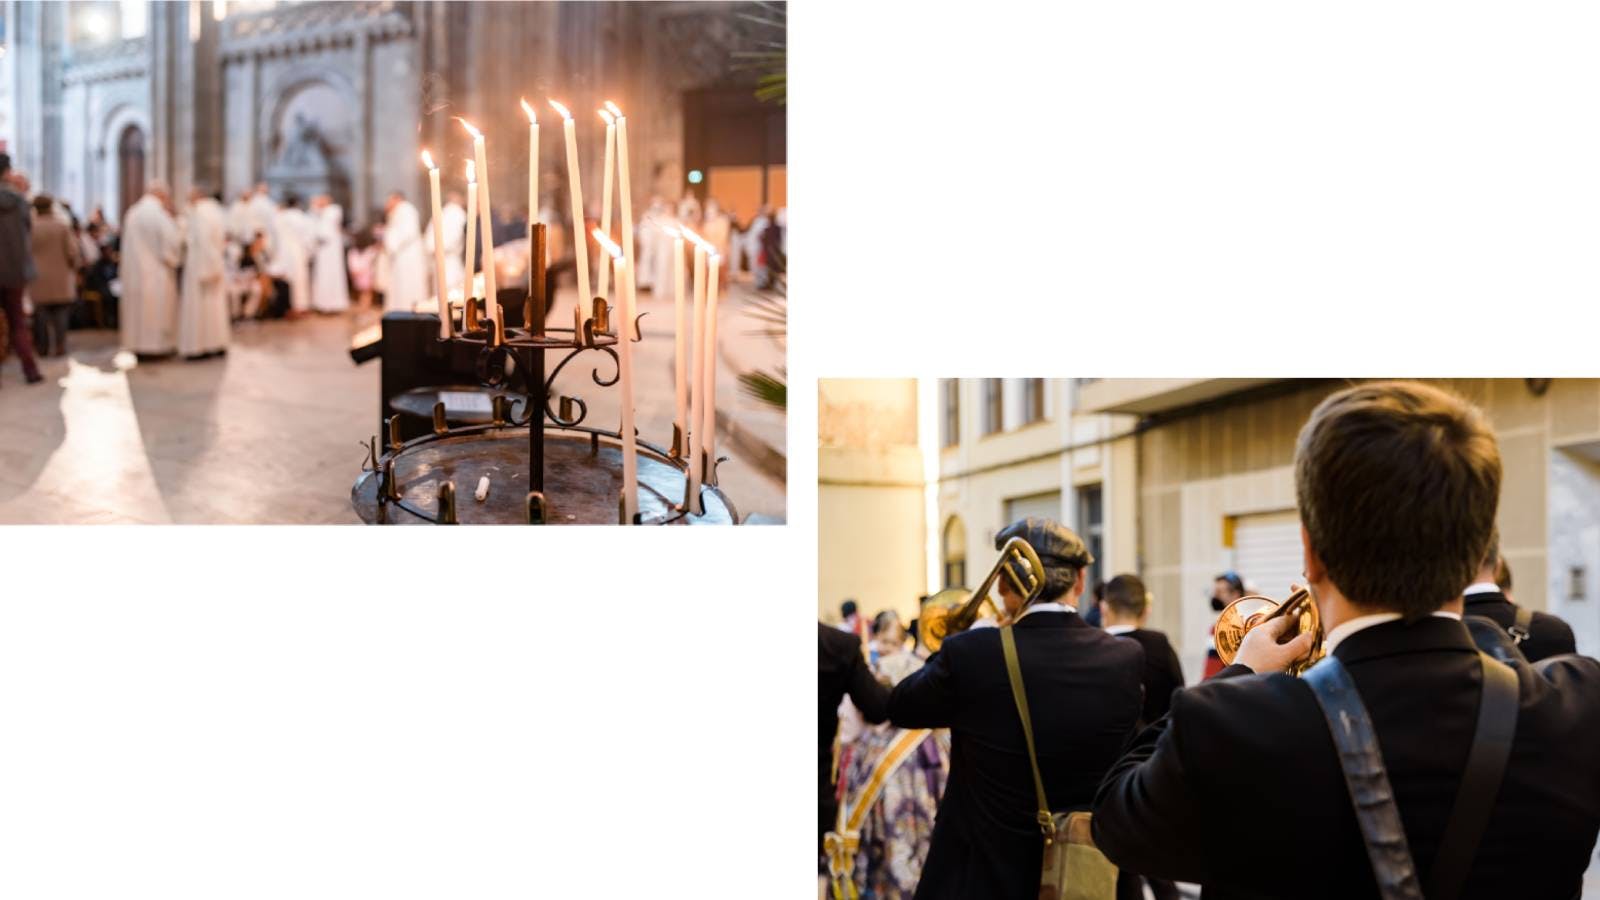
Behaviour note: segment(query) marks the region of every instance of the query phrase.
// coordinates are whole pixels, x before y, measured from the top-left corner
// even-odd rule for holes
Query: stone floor
[[[73,331],[68,357],[40,361],[47,380],[26,386],[14,356],[0,366],[0,523],[216,523],[305,524],[356,523],[349,494],[364,457],[364,441],[374,432],[379,363],[354,366],[346,352],[351,334],[376,320],[376,312],[358,311],[338,316],[239,324],[225,359],[139,363],[117,349],[114,332]],[[664,311],[644,319],[645,342],[638,344],[638,427],[646,439],[670,444],[672,411],[670,304],[642,301],[642,309]],[[785,511],[783,480],[765,469],[742,463],[733,448],[721,446],[718,453],[735,457],[721,469],[722,486],[743,517],[782,521]],[[782,415],[740,396],[733,371],[719,373],[718,409],[737,424],[746,422],[782,450]],[[596,389],[575,361],[556,386],[591,402],[591,422],[614,428],[619,410],[614,390]],[[742,302],[736,289],[718,325],[725,338],[751,331],[740,324]],[[570,318],[571,296],[563,292],[554,311]],[[782,347],[765,352],[782,367]]]

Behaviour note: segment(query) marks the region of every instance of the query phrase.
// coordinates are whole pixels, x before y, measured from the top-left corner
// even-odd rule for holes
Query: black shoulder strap
[[[1302,678],[1311,688],[1329,725],[1359,827],[1362,832],[1380,895],[1385,900],[1422,900],[1423,895],[1372,724],[1349,673],[1335,656],[1329,655],[1306,672]]]
[[[1516,670],[1480,653],[1483,681],[1476,731],[1463,774],[1430,876],[1428,896],[1437,900],[1452,900],[1460,895],[1477,849],[1488,823],[1509,759],[1519,711],[1519,688]],[[1518,624],[1523,624],[1524,611],[1519,609]]]
[[[1519,645],[1531,635],[1532,610],[1526,607],[1517,606],[1513,624],[1507,631],[1511,636],[1514,645]]]

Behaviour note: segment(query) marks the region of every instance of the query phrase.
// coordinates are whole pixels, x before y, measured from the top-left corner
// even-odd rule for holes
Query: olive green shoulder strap
[[[1004,656],[1011,688],[1022,726],[1036,793],[1037,807],[1036,817],[1048,843],[1054,836],[1054,828],[1036,754],[1031,723],[1014,635],[1010,625],[999,629]]]

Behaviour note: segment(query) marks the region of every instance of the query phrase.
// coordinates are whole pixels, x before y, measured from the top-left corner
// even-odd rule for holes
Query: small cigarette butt
[[[482,502],[486,499],[489,489],[489,477],[486,475],[481,477],[475,492],[475,498],[478,502]]]

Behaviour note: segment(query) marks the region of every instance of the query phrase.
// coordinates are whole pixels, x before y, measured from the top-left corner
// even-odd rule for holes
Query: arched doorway
[[[959,517],[953,515],[945,525],[942,536],[943,588],[966,587],[966,539],[964,527]]]
[[[130,124],[122,130],[118,140],[118,177],[119,193],[117,222],[121,221],[128,208],[143,195],[145,188],[145,139],[143,131],[136,125]]]

